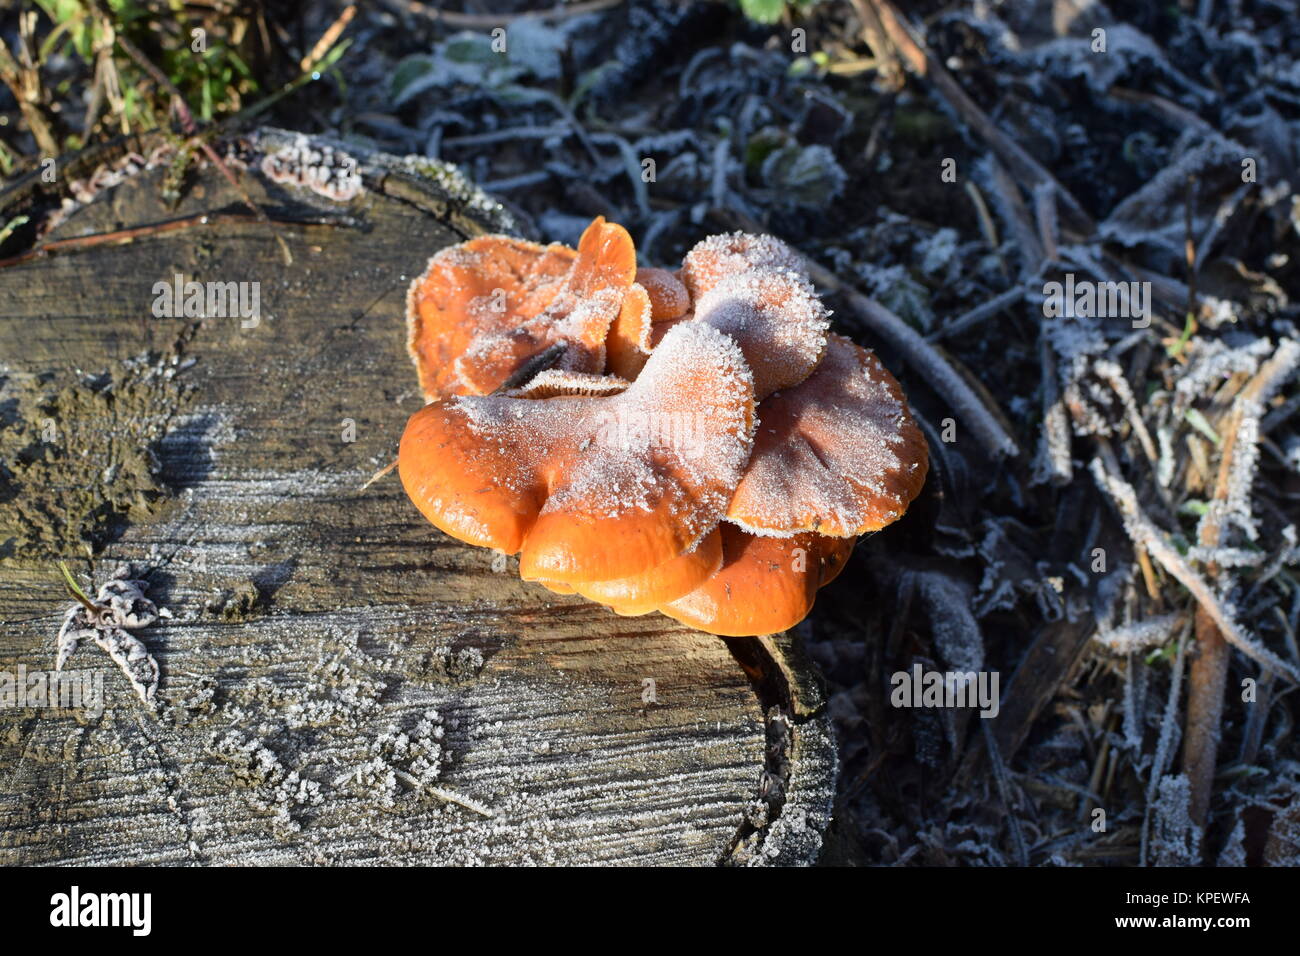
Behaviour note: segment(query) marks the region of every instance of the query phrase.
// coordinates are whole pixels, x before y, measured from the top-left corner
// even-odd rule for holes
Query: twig
[[[364,493],[370,486],[393,471],[398,466],[398,459],[394,458],[390,463],[378,471],[367,480],[358,490],[358,494]]]
[[[386,6],[396,11],[405,11],[425,17],[435,22],[462,29],[479,29],[503,26],[518,19],[533,18],[543,21],[550,21],[585,15],[619,6],[624,0],[590,0],[569,4],[558,4],[553,8],[496,15],[492,14],[476,14],[442,10],[414,0],[385,0]]]
[[[902,89],[903,81],[903,72],[897,49],[886,33],[877,11],[871,0],[851,0],[860,20],[862,37],[872,52],[878,75],[885,87],[892,90]]]
[[[1150,107],[1167,121],[1171,121],[1178,125],[1204,132],[1214,129],[1211,125],[1196,114],[1172,101],[1155,94],[1114,86],[1107,91],[1111,97],[1130,104]]]
[[[995,783],[1009,828],[1018,866],[1025,867],[1029,865],[1029,854],[1020,823],[1019,816],[1013,811],[1009,779],[990,721],[981,719],[980,724]]]
[[[1293,682],[1300,683],[1300,669],[1259,644],[1236,623],[1230,612],[1214,594],[1208,583],[1190,567],[1174,547],[1168,543],[1139,507],[1134,489],[1120,477],[1118,463],[1103,445],[1101,456],[1093,460],[1090,466],[1098,486],[1108,494],[1123,518],[1126,530],[1134,542],[1144,546],[1161,565],[1190,592],[1220,630],[1229,643],[1263,666],[1284,676]]]
[[[355,16],[357,8],[354,2],[346,7],[325,31],[309,53],[300,61],[299,66],[300,73],[306,74],[310,72],[314,65],[325,56],[334,45],[343,31],[349,24]]]
[[[1192,663],[1189,687],[1187,730],[1184,742],[1183,765],[1191,786],[1191,816],[1194,823],[1203,829],[1208,815],[1216,763],[1224,696],[1230,657],[1227,643],[1233,639],[1202,605],[1197,610],[1195,622],[1198,653]],[[1248,415],[1257,415],[1264,402],[1286,381],[1300,360],[1300,346],[1287,339],[1261,367],[1237,397],[1221,431],[1225,437],[1212,505],[1200,527],[1199,541],[1203,548],[1217,548],[1221,542],[1223,528],[1215,509],[1228,501],[1234,486],[1235,462],[1243,422]],[[1212,576],[1218,572],[1212,564],[1209,569]]]
[[[935,342],[947,337],[964,332],[1024,299],[1024,290],[1019,287],[1013,287],[965,313],[941,327],[926,338],[926,342]]]
[[[20,22],[23,26],[19,49],[24,61],[21,66],[11,54],[4,40],[0,37],[0,78],[11,90],[31,134],[42,154],[48,157],[57,156],[60,152],[56,136],[40,105],[40,79],[35,67],[28,60],[26,41],[29,29],[23,19],[24,14],[20,14]],[[37,13],[33,10],[29,15],[34,19]]]
[[[41,258],[55,252],[106,245],[125,244],[140,238],[191,228],[258,221],[264,224],[290,226],[319,225],[334,225],[326,221],[265,219],[258,220],[246,215],[204,213],[168,221],[89,235],[71,237],[50,241],[16,256],[0,260],[0,269]]]
[[[1169,692],[1152,763],[1146,794],[1146,806],[1144,813],[1140,859],[1141,865],[1146,865],[1147,843],[1151,809],[1154,804],[1159,782],[1163,775],[1169,758],[1169,752],[1172,747],[1185,664],[1186,642],[1189,624],[1185,622],[1178,641],[1176,656],[1171,674]]]

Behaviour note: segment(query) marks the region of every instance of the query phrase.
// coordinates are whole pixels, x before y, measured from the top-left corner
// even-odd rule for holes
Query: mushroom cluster
[[[439,252],[408,292],[409,348],[428,404],[410,418],[401,441],[397,466],[406,492],[429,522],[462,541],[520,556],[520,576],[562,594],[579,594],[627,616],[660,612],[699,630],[730,637],[774,633],[792,627],[809,613],[817,591],[841,571],[857,538],[900,517],[927,477],[927,448],[897,383],[871,352],[829,331],[829,314],[815,294],[798,254],[776,238],[738,233],[707,238],[690,250],[678,271],[637,267],[633,241],[624,228],[597,218],[574,249],[498,236],[482,236]]]

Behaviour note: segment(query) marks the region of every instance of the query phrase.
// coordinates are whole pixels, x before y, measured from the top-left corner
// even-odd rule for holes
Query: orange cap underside
[[[635,249],[627,230],[598,218],[584,233],[576,251],[557,244],[545,246],[501,236],[479,237],[434,257],[427,272],[416,281],[410,293],[408,348],[416,365],[421,387],[428,400],[456,394],[487,394],[500,386],[526,362],[556,342],[566,342],[565,368],[594,373],[603,370],[605,337],[620,308],[624,292],[636,276]]]
[[[790,629],[811,611],[817,590],[836,576],[843,567],[855,541],[805,533],[786,538],[758,537],[724,522],[722,526],[723,566],[696,590],[659,608],[662,613],[694,628],[722,636],[744,636],[775,633]]]

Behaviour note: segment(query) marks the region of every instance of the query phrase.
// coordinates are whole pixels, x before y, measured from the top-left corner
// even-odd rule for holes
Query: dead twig
[[[589,0],[568,4],[558,4],[552,8],[496,15],[467,13],[442,10],[414,0],[385,0],[385,5],[396,12],[408,12],[457,29],[488,29],[506,25],[512,21],[526,17],[535,18],[542,21],[552,21],[574,17],[618,7],[624,0]]]
[[[1230,657],[1226,633],[1203,605],[1197,609],[1195,621],[1197,653],[1192,662],[1189,684],[1187,731],[1184,739],[1183,764],[1191,786],[1191,818],[1197,826],[1204,827],[1211,799],[1221,725],[1223,703]],[[1249,414],[1257,417],[1262,405],[1287,379],[1300,361],[1300,347],[1288,340],[1283,342],[1236,398],[1233,407],[1220,431],[1225,436],[1213,500],[1221,506],[1228,501],[1233,486],[1234,462],[1243,423]],[[1221,542],[1223,527],[1213,505],[1200,526],[1199,542],[1203,548],[1217,548]],[[1212,564],[1209,568],[1211,576],[1218,572]]]
[[[1230,609],[1223,604],[1206,581],[1194,570],[1149,520],[1138,505],[1136,492],[1120,475],[1118,464],[1107,447],[1103,445],[1101,453],[1090,465],[1097,484],[1112,500],[1124,521],[1125,529],[1132,540],[1143,547],[1176,579],[1189,591],[1218,627],[1228,642],[1261,665],[1286,677],[1293,682],[1300,683],[1300,669],[1256,642],[1234,619]]]

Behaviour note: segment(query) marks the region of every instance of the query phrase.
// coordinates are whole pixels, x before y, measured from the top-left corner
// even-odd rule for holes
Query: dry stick
[[[56,137],[41,108],[31,81],[35,74],[33,68],[21,66],[11,54],[4,40],[0,37],[0,80],[8,86],[15,99],[40,152],[48,157],[57,156],[60,152]]]
[[[1057,261],[1060,234],[1055,201],[1055,195],[1050,185],[1041,182],[1034,189],[1035,216],[1045,257],[1049,261]]]
[[[398,459],[394,458],[390,463],[382,468],[369,478],[363,485],[358,488],[358,494],[365,492],[369,487],[377,481],[393,471],[398,465]]]
[[[1187,728],[1183,751],[1183,765],[1191,786],[1190,816],[1194,824],[1204,829],[1211,799],[1230,656],[1226,633],[1201,605],[1195,615],[1197,651],[1190,671]],[[1245,416],[1260,407],[1279,388],[1295,369],[1300,350],[1294,344],[1284,341],[1237,397],[1221,431],[1224,441],[1214,495],[1214,501],[1225,502],[1229,496],[1238,435]],[[1217,548],[1222,538],[1222,528],[1212,508],[1201,528],[1200,543],[1203,548]],[[1207,569],[1213,578],[1219,571],[1212,563]]]
[[[1144,810],[1140,856],[1140,865],[1145,866],[1146,861],[1151,809],[1154,805],[1159,782],[1164,773],[1173,739],[1184,669],[1188,627],[1186,621],[1179,636],[1176,655],[1170,679],[1170,685],[1146,792],[1146,806]]]
[[[1002,251],[997,229],[983,196],[977,185],[969,178],[964,184],[964,190],[975,208],[980,227],[991,250],[998,259],[1000,271],[1008,281],[1012,281],[1010,271]]]
[[[357,8],[355,2],[346,7],[325,31],[310,52],[299,63],[299,73],[308,73],[316,63],[324,57],[334,45],[343,31],[355,16]]]
[[[619,6],[624,0],[589,0],[568,4],[558,4],[550,9],[533,10],[499,15],[465,13],[441,10],[415,0],[385,0],[385,4],[391,9],[417,14],[452,27],[464,29],[481,29],[502,26],[517,19],[527,17],[545,21],[557,20],[597,12]]]
[[[1011,169],[1012,173],[1032,186],[1042,183],[1050,184],[1076,221],[1076,225],[1090,235],[1096,226],[1079,203],[1050,173],[1017,144],[1006,136],[964,91],[940,61],[912,31],[890,0],[871,0],[887,33],[915,73],[930,80],[949,104],[989,145],[993,150]]]
[[[925,338],[927,342],[934,342],[965,331],[1024,299],[1025,293],[1023,289],[1017,286],[999,294],[992,299],[974,308],[946,324]]]
[[[1120,475],[1118,464],[1108,446],[1102,445],[1099,456],[1090,465],[1097,485],[1108,494],[1123,518],[1126,531],[1133,541],[1144,548],[1177,580],[1188,590],[1217,626],[1229,643],[1263,666],[1285,676],[1293,682],[1300,683],[1300,669],[1259,644],[1236,623],[1227,607],[1217,598],[1209,584],[1187,564],[1184,559],[1140,509],[1134,489]]]
[[[258,221],[249,216],[229,214],[197,214],[169,221],[107,232],[54,240],[15,256],[0,260],[0,268],[5,268],[43,257],[54,252],[107,245],[125,244],[144,237],[164,234],[182,229],[228,224],[237,224]],[[272,225],[293,226],[334,225],[326,221],[265,219],[260,221]]]
[[[1016,814],[1012,812],[1012,796],[1009,776],[1002,758],[990,721],[981,720],[980,724],[991,766],[995,783],[1008,825],[1013,847],[1016,854],[1016,864],[1022,867],[1029,866],[1029,852],[1019,820]]]
[[[1176,103],[1158,95],[1117,86],[1113,86],[1107,91],[1107,95],[1123,102],[1151,108],[1165,119],[1183,127],[1195,129],[1203,132],[1210,131],[1214,128],[1198,115]]]
[[[1039,239],[1038,233],[1016,184],[997,160],[990,157],[987,184],[994,196],[995,202],[1020,252],[1023,276],[1030,276],[1042,271],[1045,264],[1046,252]]]
[[[878,13],[874,6],[867,0],[851,0],[860,20],[862,38],[871,50],[877,66],[877,72],[886,82],[888,88],[896,90],[902,87],[902,68],[896,47],[886,34]]]

